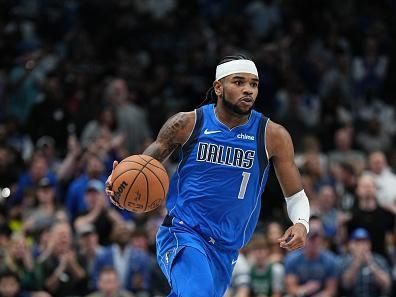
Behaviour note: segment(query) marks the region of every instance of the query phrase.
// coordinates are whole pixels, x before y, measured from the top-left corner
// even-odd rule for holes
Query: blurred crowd
[[[260,89],[256,109],[288,128],[295,144],[296,159],[311,206],[311,231],[304,249],[289,253],[280,249],[276,241],[290,223],[287,218],[281,191],[272,171],[263,199],[262,215],[255,236],[239,257],[227,297],[296,296],[394,296],[396,279],[396,69],[395,65],[396,5],[392,0],[377,1],[207,0],[84,0],[0,0],[0,297],[134,296],[139,297],[166,296],[169,288],[155,261],[155,234],[166,212],[163,207],[144,215],[118,210],[110,204],[104,193],[104,182],[110,172],[113,160],[142,152],[155,136],[165,120],[177,111],[193,109],[201,103],[214,78],[216,63],[225,55],[243,53],[255,61],[259,71]],[[175,153],[165,165],[171,175],[175,170],[177,157]]]

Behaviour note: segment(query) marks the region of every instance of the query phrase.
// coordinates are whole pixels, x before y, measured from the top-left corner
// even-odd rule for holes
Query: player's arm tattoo
[[[156,159],[161,162],[165,161],[179,145],[183,144],[187,137],[190,133],[192,128],[190,122],[191,124],[191,114],[182,112],[176,114],[167,121],[160,130],[156,140],[142,153],[148,155]]]

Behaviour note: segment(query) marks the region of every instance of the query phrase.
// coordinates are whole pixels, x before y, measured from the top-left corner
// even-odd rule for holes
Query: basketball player
[[[301,183],[299,172],[294,162],[294,150],[290,135],[282,126],[271,121],[253,108],[258,92],[259,77],[254,62],[242,56],[227,56],[217,66],[213,90],[217,98],[215,104],[208,104],[190,112],[180,112],[169,119],[161,129],[156,140],[142,153],[164,162],[176,148],[181,147],[180,161],[176,172],[172,177],[166,203],[168,213],[157,235],[157,260],[172,289],[169,296],[196,297],[222,297],[230,281],[232,272],[237,259],[239,249],[246,245],[253,233],[258,220],[261,203],[260,199],[266,183],[271,164],[273,165],[285,197],[289,216],[293,224],[279,240],[280,246],[288,250],[293,250],[304,246],[308,230],[309,204]],[[115,205],[119,206],[111,189],[111,174],[107,182],[107,192]],[[113,168],[119,163],[114,162]]]

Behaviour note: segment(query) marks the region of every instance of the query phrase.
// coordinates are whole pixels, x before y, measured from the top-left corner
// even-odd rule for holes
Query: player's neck
[[[232,111],[229,111],[223,106],[216,105],[215,109],[215,113],[219,121],[231,129],[237,126],[243,125],[244,124],[249,120],[250,114],[250,113],[246,115],[241,115],[236,113]]]

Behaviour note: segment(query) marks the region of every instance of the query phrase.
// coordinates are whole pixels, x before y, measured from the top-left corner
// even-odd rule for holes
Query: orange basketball
[[[134,155],[124,159],[118,164],[114,170],[112,178],[113,183],[112,188],[114,192],[114,199],[124,208],[130,211],[139,213],[153,210],[159,206],[165,199],[169,186],[169,178],[165,169],[161,163],[152,157],[145,155]]]

